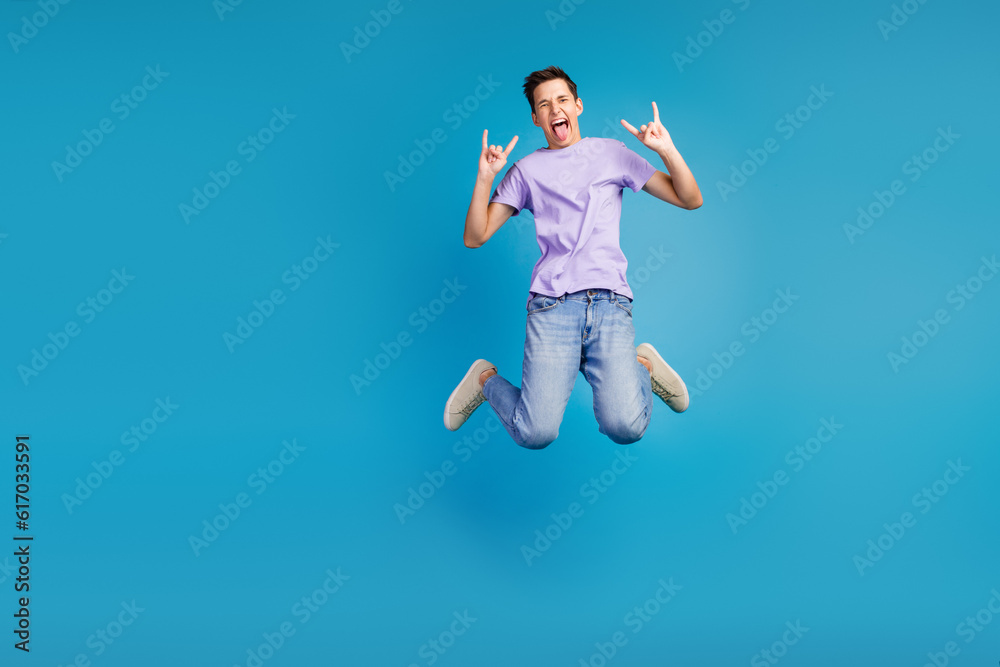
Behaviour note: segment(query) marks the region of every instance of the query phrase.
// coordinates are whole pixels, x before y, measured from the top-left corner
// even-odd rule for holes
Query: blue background
[[[887,36],[877,26],[894,12],[890,2],[528,3],[498,5],[409,2],[356,53],[343,50],[387,3],[244,2],[220,14],[209,0],[166,7],[72,0],[34,32],[22,20],[42,10],[35,1],[2,4],[5,150],[0,249],[3,315],[1,439],[5,555],[13,552],[14,437],[31,436],[31,653],[13,649],[14,559],[0,557],[3,664],[177,665],[249,665],[267,633],[294,627],[265,665],[663,665],[771,664],[757,652],[771,649],[790,665],[923,665],[952,640],[961,651],[948,664],[985,665],[1000,660],[1000,617],[966,641],[956,628],[999,591],[996,406],[998,281],[989,281],[959,310],[948,296],[1000,250],[993,199],[998,143],[997,5],[930,0]],[[635,295],[636,342],[651,341],[698,392],[682,416],[657,403],[645,437],[625,450],[598,433],[588,383],[578,379],[557,440],[542,452],[517,448],[486,404],[455,434],[441,424],[444,401],[473,360],[485,357],[519,385],[528,283],[538,253],[529,212],[511,220],[480,250],[461,242],[484,127],[494,143],[520,135],[510,163],[545,145],[520,88],[527,73],[555,64],[573,76],[586,109],[579,120],[583,136],[615,135],[662,170],[658,157],[618,127],[650,121],[651,101],[701,186],[705,205],[687,212],[642,193],[626,193],[620,234]],[[864,233],[849,239],[844,227],[898,178],[907,188]],[[224,336],[277,288],[286,299],[243,343],[227,346]],[[188,223],[179,209],[233,159],[241,171]],[[105,117],[115,128],[61,181],[53,167]],[[735,533],[728,517],[780,470],[789,479]],[[522,551],[575,501],[584,512],[529,564]],[[724,198],[718,186],[770,137],[781,147]],[[798,471],[785,455],[815,436],[824,418],[844,426]],[[315,250],[318,237],[340,246],[296,289],[282,277]],[[295,116],[251,162],[239,144],[268,125],[276,108]],[[960,136],[913,182],[903,163],[932,146],[940,128]],[[925,514],[912,498],[944,476],[951,460],[969,468]],[[158,66],[168,74],[124,119],[111,106]],[[80,331],[34,376],[18,371],[71,321]],[[775,124],[807,102],[813,85],[833,93],[789,138]],[[867,568],[855,562],[906,511],[916,522]],[[121,267],[135,277],[88,323],[77,305],[97,297]],[[656,594],[661,578],[681,588],[635,632],[626,615]],[[949,318],[904,365],[888,361],[941,308]],[[121,435],[153,417],[158,398],[179,406],[132,452]],[[293,609],[338,570],[349,579],[304,621]],[[386,178],[440,127],[447,139],[392,187]],[[304,449],[263,489],[251,479],[293,440]],[[412,515],[398,507],[450,460],[453,472]],[[77,504],[65,500],[117,450],[125,461]],[[132,601],[143,610],[111,645],[93,639]],[[754,340],[748,332],[785,289],[799,298]],[[449,281],[465,286],[433,320],[422,317]],[[615,480],[592,504],[580,488],[603,473]],[[231,522],[218,516],[242,492],[252,501]],[[450,644],[449,627],[465,611],[476,621]],[[810,628],[794,645],[782,647],[786,622]],[[213,520],[225,528],[199,549],[191,544]],[[618,631],[626,640],[608,661],[598,652]],[[661,267],[639,274],[652,250],[671,255]],[[705,26],[728,8],[733,19],[714,37]],[[394,358],[377,356],[403,332],[411,337]],[[636,459],[621,475],[606,472],[624,450]],[[383,366],[368,386],[351,384],[376,360]],[[473,98],[481,76],[499,84],[483,100]],[[738,340],[745,353],[727,361],[724,352]],[[449,648],[436,654],[426,643],[440,636]],[[467,119],[446,113],[468,103]]]

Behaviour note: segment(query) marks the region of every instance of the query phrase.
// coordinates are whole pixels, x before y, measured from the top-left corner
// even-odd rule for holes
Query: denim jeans
[[[606,289],[593,289],[564,294],[559,297],[536,295],[528,302],[521,389],[517,388],[498,374],[488,378],[482,389],[484,396],[516,443],[526,448],[541,449],[556,439],[577,373],[581,371],[593,389],[594,411],[600,432],[619,444],[629,444],[641,438],[650,423],[652,392],[649,372],[637,359],[631,299]]]

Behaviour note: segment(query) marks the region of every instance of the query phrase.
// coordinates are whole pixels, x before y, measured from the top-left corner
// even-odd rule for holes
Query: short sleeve
[[[623,187],[629,187],[634,192],[639,191],[657,170],[650,162],[627,147],[624,143],[619,141],[618,145],[619,165],[621,171]]]
[[[515,162],[508,170],[495,190],[490,203],[497,202],[507,204],[515,209],[514,216],[518,215],[522,208],[527,208],[531,211],[530,194],[523,176]]]

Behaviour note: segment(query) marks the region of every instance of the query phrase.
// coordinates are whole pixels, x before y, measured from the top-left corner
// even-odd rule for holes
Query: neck
[[[559,150],[571,147],[575,145],[581,141],[585,137],[579,137],[575,141],[571,143],[566,146],[558,146],[554,147],[550,145],[543,149],[550,150]]]

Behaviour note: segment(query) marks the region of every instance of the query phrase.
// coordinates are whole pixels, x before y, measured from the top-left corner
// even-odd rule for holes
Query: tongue
[[[555,126],[554,131],[559,141],[565,141],[568,136],[568,124],[564,123]]]

